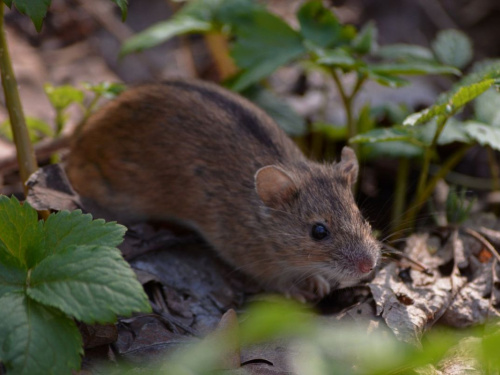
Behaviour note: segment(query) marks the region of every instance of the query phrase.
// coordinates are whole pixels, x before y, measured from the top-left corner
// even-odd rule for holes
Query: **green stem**
[[[338,90],[345,110],[348,133],[348,140],[356,135],[356,130],[355,125],[353,120],[352,105],[352,97],[348,95],[345,90],[335,69],[332,69],[331,72],[333,79],[336,84]]]
[[[427,180],[430,163],[433,155],[436,149],[438,139],[448,119],[447,117],[440,117],[438,119],[436,132],[435,133],[430,146],[425,151],[423,164],[418,183],[416,195],[417,199],[421,196],[426,184]]]
[[[56,137],[60,136],[61,133],[64,126],[65,119],[64,116],[64,110],[62,109],[57,109],[56,107],[56,117],[55,121],[56,127],[56,131],[55,135]]]
[[[405,204],[405,200],[407,195],[407,191],[408,179],[410,167],[410,159],[406,158],[400,158],[398,167],[396,183],[395,190],[395,196],[391,214],[392,232],[395,232],[399,220],[402,216],[404,211]]]
[[[466,153],[473,145],[469,144],[465,144],[445,161],[437,174],[430,179],[422,190],[421,195],[416,195],[404,217],[396,229],[396,239],[401,237],[403,235],[402,231],[405,229],[410,230],[414,227],[416,216],[422,206],[430,197],[438,181],[444,178],[458,163],[462,159]]]
[[[11,62],[4,29],[4,3],[0,1],[0,68],[2,84],[13,134],[14,142],[16,146],[18,162],[25,195],[27,196],[28,189],[25,184],[30,175],[35,172],[38,168],[33,147],[30,140],[23,111]]]

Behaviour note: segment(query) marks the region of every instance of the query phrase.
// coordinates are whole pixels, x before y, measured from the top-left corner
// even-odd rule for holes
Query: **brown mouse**
[[[307,160],[298,148],[266,113],[247,100],[216,85],[194,80],[170,80],[161,84],[147,84],[130,89],[92,115],[73,143],[66,167],[70,181],[83,199],[106,211],[108,216],[126,223],[141,219],[174,220],[194,228],[213,246],[221,257],[233,266],[258,280],[264,287],[303,299],[313,300],[325,296],[332,289],[354,284],[370,273],[377,263],[380,252],[377,242],[372,236],[370,225],[363,219],[350,190],[358,175],[358,162],[352,149],[346,147],[342,150],[341,161],[334,164],[321,164]]]

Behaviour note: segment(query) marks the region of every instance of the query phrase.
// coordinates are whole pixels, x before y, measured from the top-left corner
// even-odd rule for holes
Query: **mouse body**
[[[200,233],[222,258],[235,268],[251,276],[266,288],[305,300],[314,300],[325,296],[333,289],[354,284],[371,272],[380,257],[380,250],[369,225],[363,218],[350,191],[357,178],[358,162],[352,149],[344,147],[339,163],[325,164],[309,161],[293,142],[264,111],[240,96],[214,84],[195,80],[173,79],[159,84],[146,84],[129,89],[94,113],[73,141],[66,165],[69,180],[85,202],[101,209],[105,216],[126,223],[141,220],[176,221],[188,226]]]

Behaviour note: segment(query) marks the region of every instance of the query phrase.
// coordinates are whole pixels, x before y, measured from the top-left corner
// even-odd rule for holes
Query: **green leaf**
[[[370,144],[368,143],[363,145],[362,152],[363,150],[363,158],[365,159],[385,157],[396,158],[418,158],[422,157],[425,149],[415,144],[408,143],[407,141],[392,141],[390,142],[382,142]]]
[[[467,144],[471,143],[471,138],[467,135],[464,122],[459,121],[452,117],[448,119],[437,141],[438,145],[445,145],[457,142]],[[430,147],[431,144],[437,129],[437,122],[433,120],[425,124],[415,128],[417,138]]]
[[[12,0],[3,0],[4,4],[5,3],[10,9],[12,5]]]
[[[327,47],[339,41],[341,29],[341,26],[338,20],[332,11],[324,7],[321,0],[315,0],[304,3],[297,13],[297,17],[300,23],[301,29],[301,33],[305,39],[310,41],[319,46],[323,47]]]
[[[51,3],[51,0],[13,0],[13,3],[20,12],[30,17],[37,31],[40,32],[41,30],[43,20]],[[12,2],[11,0],[7,5],[11,6]]]
[[[61,211],[50,215],[44,224],[43,229],[45,233],[45,246],[44,253],[40,255],[40,259],[50,255],[64,252],[70,246],[88,245],[118,246],[122,242],[127,228],[114,222],[106,222],[102,219],[92,220],[92,215],[88,214],[82,214],[81,210],[73,211]]]
[[[94,92],[96,94],[103,96],[107,98],[114,98],[127,89],[126,85],[122,83],[116,83],[110,82],[104,81],[106,82],[102,82],[95,84],[88,82],[83,83],[83,87],[87,90]]]
[[[316,63],[328,66],[333,66],[342,68],[349,69],[361,64],[361,62],[359,62],[350,55],[345,49],[341,48],[335,48],[337,49],[322,50],[318,51],[318,57]]]
[[[372,130],[366,133],[360,134],[354,137],[349,140],[350,143],[372,143],[394,141],[404,141],[413,139],[414,135],[411,131],[406,128],[400,127],[396,127],[392,128],[380,128]]]
[[[169,20],[155,24],[125,41],[120,50],[120,56],[150,48],[160,44],[170,39],[175,36],[190,33],[204,33],[212,30],[212,24],[209,22],[197,19],[191,16],[181,14],[175,16]]]
[[[377,74],[406,75],[414,75],[437,74],[452,74],[459,75],[461,74],[459,70],[450,66],[445,66],[430,62],[416,61],[414,62],[397,63],[377,64],[372,64],[368,65],[368,69]]]
[[[301,117],[282,99],[278,97],[272,92],[269,90],[261,89],[257,87],[253,87],[249,90],[247,90],[242,94],[251,100],[270,115],[286,133],[292,136],[298,136],[303,135],[307,132],[305,120]]]
[[[494,126],[500,127],[500,93],[493,89],[489,89],[481,95],[476,98],[474,104],[474,110],[476,117],[476,119],[480,122]]]
[[[0,252],[0,298],[7,293],[17,291],[23,291],[26,281],[27,274],[27,270],[23,267],[17,259],[13,257],[9,254],[5,252]]]
[[[122,19],[123,23],[125,21],[127,17],[128,7],[128,0],[112,0],[114,3],[118,5],[121,11],[122,15]]]
[[[377,30],[375,24],[372,22],[368,22],[360,31],[357,36],[353,39],[352,44],[353,50],[363,55],[368,54],[373,52],[377,46]]]
[[[448,102],[442,104],[438,104],[419,112],[413,114],[409,116],[404,120],[403,125],[412,126],[424,123],[429,121],[436,116],[446,116],[450,117],[466,104],[487,90],[496,83],[496,79],[485,79],[485,80],[466,86],[460,87],[448,100]]]
[[[320,122],[316,122],[312,124],[312,131],[316,133],[322,134],[329,139],[336,141],[345,141],[348,135],[346,126],[340,126],[332,124]]]
[[[258,302],[254,303],[247,309],[245,318],[240,328],[240,334],[241,340],[244,345],[252,344],[281,336],[288,336],[300,333],[305,334],[313,329],[313,317],[304,306],[295,301],[276,298],[275,301]]]
[[[33,264],[32,254],[38,252],[43,245],[43,240],[42,223],[38,221],[38,216],[36,211],[26,202],[22,206],[15,197],[9,198],[5,196],[0,196],[0,252],[3,252],[17,259],[24,268],[30,268]]]
[[[363,68],[359,71],[365,74],[371,79],[382,85],[387,87],[396,88],[408,85],[409,81],[399,77],[389,74],[384,73],[376,72],[368,68]]]
[[[436,38],[431,45],[434,52],[438,60],[444,64],[454,66],[461,69],[465,67],[472,59],[473,56],[472,43],[469,37],[464,33],[458,30],[450,29],[448,30],[444,30],[439,32]]]
[[[493,127],[477,122],[470,121],[465,123],[465,130],[467,134],[470,138],[474,140],[478,143],[483,146],[488,146],[500,152],[500,128]]]
[[[54,136],[54,132],[50,125],[44,121],[40,119],[32,117],[27,117],[25,118],[31,142],[35,143],[47,136],[52,137]],[[9,118],[0,124],[0,134],[10,141],[12,142],[13,138],[11,125]]]
[[[300,35],[281,19],[278,17],[265,11],[256,11],[249,15],[249,21],[242,24],[235,29],[235,34],[237,39],[231,50],[231,54],[238,66],[245,70],[231,83],[231,88],[236,91],[240,91],[244,89],[266,77],[279,67],[302,55],[305,51]]]
[[[116,248],[105,246],[77,246],[63,253],[57,253],[48,257],[32,270],[30,282],[30,288],[26,291],[30,297],[41,303],[55,307],[78,320],[88,323],[107,323],[115,321],[117,315],[129,316],[132,312],[146,311],[150,310],[148,299],[130,266],[122,257],[120,253]]]
[[[82,340],[78,329],[73,320],[65,316],[55,309],[45,307],[30,299],[21,293],[7,293],[0,298],[0,348],[0,358],[6,367],[8,374],[24,375],[67,374],[79,368],[82,354]]]
[[[427,48],[421,46],[406,44],[393,44],[380,47],[377,51],[377,56],[390,60],[403,61],[407,60],[412,61],[419,60],[430,61],[434,61],[434,57],[432,51]]]
[[[371,116],[380,121],[388,122],[394,124],[401,124],[407,116],[411,113],[407,105],[403,103],[395,104],[397,103],[388,102],[381,105],[376,106],[371,108]]]
[[[52,105],[56,110],[63,110],[73,103],[82,103],[84,99],[84,93],[80,90],[70,85],[66,85],[55,87],[50,84],[45,84],[44,87],[45,93],[47,94],[48,98]]]

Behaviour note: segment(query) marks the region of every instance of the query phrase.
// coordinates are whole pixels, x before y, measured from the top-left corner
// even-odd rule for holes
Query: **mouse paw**
[[[287,298],[292,298],[301,302],[304,303],[307,301],[316,301],[323,298],[330,293],[331,289],[331,285],[323,276],[319,275],[315,275],[308,278],[299,285],[295,285],[284,293]]]

